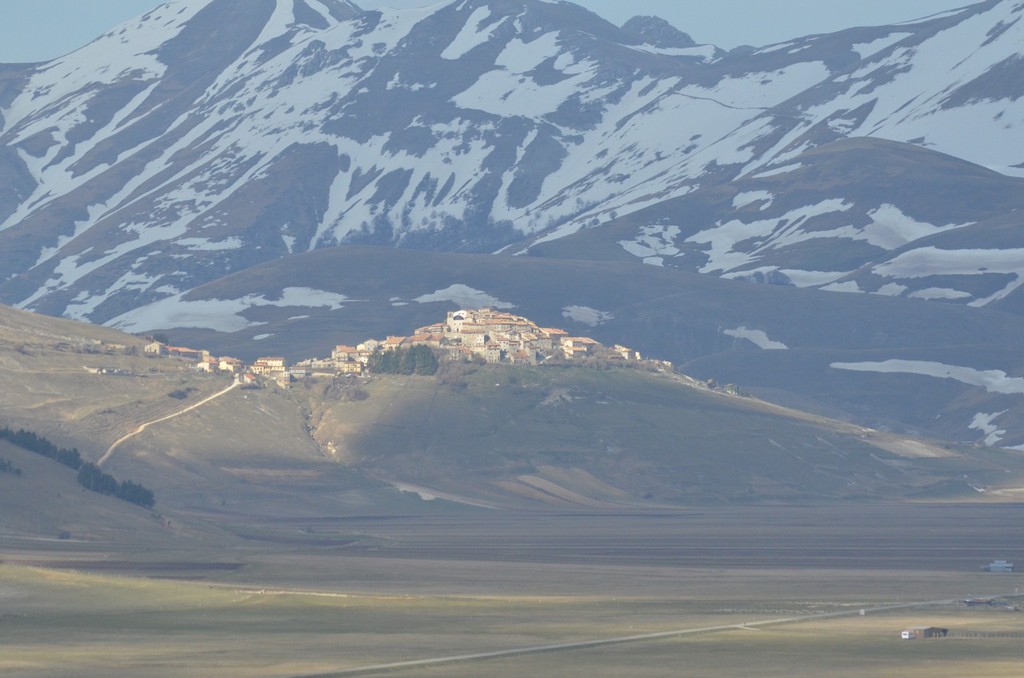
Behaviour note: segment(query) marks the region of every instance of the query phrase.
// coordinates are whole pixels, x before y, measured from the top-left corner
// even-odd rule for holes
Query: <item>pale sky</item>
[[[760,46],[810,34],[836,31],[846,27],[897,23],[972,4],[978,0],[752,0],[574,0],[579,4],[619,25],[635,14],[653,14],[666,19],[701,43],[710,43],[726,49],[745,44]],[[75,50],[116,25],[162,4],[163,0],[0,0],[0,63],[44,61]],[[413,7],[437,4],[437,0],[354,0],[364,10],[382,7]]]

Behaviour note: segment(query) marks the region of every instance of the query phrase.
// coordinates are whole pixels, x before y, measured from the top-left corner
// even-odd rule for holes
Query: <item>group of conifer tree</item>
[[[0,431],[0,438],[24,449],[54,460],[72,469],[77,470],[82,466],[82,461],[79,451],[75,448],[60,448],[48,440],[33,432],[22,429],[14,431],[8,427],[2,427]]]
[[[83,461],[77,448],[62,448],[36,433],[22,429],[16,431],[4,426],[0,431],[0,438],[22,448],[53,460],[78,472],[77,481],[83,487],[94,492],[114,497],[147,508],[153,507],[156,500],[152,491],[140,484],[129,481],[118,481],[112,476],[102,471],[94,464]]]
[[[368,366],[370,372],[381,374],[426,375],[433,375],[437,372],[439,363],[434,351],[425,345],[418,345],[408,348],[400,348],[392,350],[375,352],[371,357]]]

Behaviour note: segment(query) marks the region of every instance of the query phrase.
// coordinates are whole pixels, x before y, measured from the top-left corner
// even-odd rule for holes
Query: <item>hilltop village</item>
[[[232,357],[212,357],[208,351],[172,346],[155,340],[144,347],[146,355],[176,357],[195,361],[195,368],[202,371],[234,373],[246,384],[260,380],[271,380],[284,387],[295,380],[310,377],[333,377],[339,375],[363,375],[371,371],[374,357],[390,351],[402,351],[425,345],[440,359],[451,361],[476,361],[528,365],[592,359],[618,363],[639,363],[643,359],[638,352],[621,345],[607,347],[588,337],[572,336],[563,329],[540,327],[526,318],[491,308],[448,312],[445,321],[419,328],[411,336],[389,336],[382,340],[369,339],[355,346],[336,345],[330,358],[307,358],[290,366],[284,357],[260,357],[250,364]],[[671,363],[657,361],[659,366],[671,369]]]

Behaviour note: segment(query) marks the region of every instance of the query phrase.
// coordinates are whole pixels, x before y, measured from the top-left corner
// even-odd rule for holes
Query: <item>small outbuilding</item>
[[[927,626],[922,627],[913,627],[905,629],[901,632],[901,638],[907,640],[933,638],[946,637],[949,629]]]
[[[985,571],[995,573],[1010,573],[1014,572],[1014,564],[1004,560],[996,560],[981,568]]]

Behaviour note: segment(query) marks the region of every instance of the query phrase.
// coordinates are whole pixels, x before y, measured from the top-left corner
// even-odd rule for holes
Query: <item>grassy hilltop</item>
[[[289,388],[235,389],[180,416],[156,423],[111,448],[117,439],[224,390],[231,379],[197,373],[186,362],[140,356],[140,339],[105,330],[4,309],[0,357],[10,379],[1,394],[8,426],[32,429],[62,445],[78,447],[87,461],[103,460],[104,471],[139,481],[156,492],[160,510],[271,515],[316,515],[358,512],[433,512],[458,507],[647,507],[729,502],[790,502],[875,499],[978,498],[977,488],[1015,487],[1024,467],[1018,454],[909,440],[707,389],[696,381],[671,373],[615,367],[526,367],[451,364],[432,377],[380,376],[306,380]],[[106,375],[86,369],[108,367]]]

